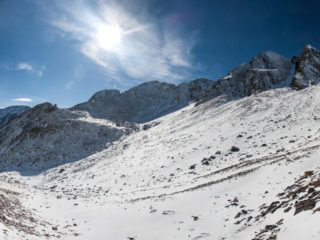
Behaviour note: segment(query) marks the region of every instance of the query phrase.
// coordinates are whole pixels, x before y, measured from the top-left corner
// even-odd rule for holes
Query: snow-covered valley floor
[[[17,172],[0,172],[0,206],[5,209],[0,217],[8,220],[0,224],[0,239],[68,239],[121,240],[222,239],[320,239],[320,209],[320,157],[320,86],[314,86],[298,92],[285,88],[268,91],[260,94],[219,105],[219,99],[212,100],[196,107],[192,105],[141,126],[141,130],[119,140],[104,150],[78,161],[52,168],[36,175]]]

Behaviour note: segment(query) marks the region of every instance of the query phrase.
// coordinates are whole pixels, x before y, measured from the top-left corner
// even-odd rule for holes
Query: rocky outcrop
[[[3,108],[5,109],[0,109],[0,128],[7,124],[15,118],[20,115],[26,111],[30,109],[30,107],[26,106],[10,106],[12,107]]]
[[[304,89],[310,85],[314,85],[320,82],[320,51],[319,51],[311,46],[310,45],[306,45],[302,51],[299,57],[295,60],[296,62],[295,72],[291,85],[294,88],[298,90]]]
[[[283,56],[275,52],[269,51],[264,51],[247,63],[242,64],[234,68],[227,76],[220,79],[209,89],[206,95],[199,103],[205,102],[221,95],[225,95],[227,100],[240,98],[271,89],[286,84],[289,79],[292,66],[289,60]]]
[[[176,85],[155,81],[147,82],[121,93],[117,90],[105,90],[98,92],[91,97],[88,102],[82,103],[75,106],[70,110],[83,110],[89,112],[93,117],[106,119],[118,122],[124,122],[124,121],[140,123],[152,120],[184,107],[192,102],[196,102],[205,96],[206,91],[214,85],[213,81],[206,79],[198,79],[187,83],[183,83],[177,86]]]
[[[24,114],[16,118],[4,127],[0,129],[0,170],[21,167],[33,168],[39,170],[83,158],[104,149],[113,142],[121,138],[121,137],[134,131],[134,126],[126,125],[121,126],[106,120],[99,120],[91,118],[86,112],[73,112],[64,109],[60,109],[49,103],[45,103],[36,106]]]

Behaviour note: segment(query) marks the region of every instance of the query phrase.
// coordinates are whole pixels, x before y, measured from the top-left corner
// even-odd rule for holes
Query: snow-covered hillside
[[[14,119],[0,129],[0,240],[33,239],[128,240],[180,240],[184,239],[201,240],[252,239],[256,240],[289,239],[320,239],[320,137],[320,85],[316,83],[318,50],[307,45],[301,55],[290,62],[279,54],[268,51],[262,53],[250,62],[237,67],[227,76],[214,83],[204,78],[176,86],[158,82],[145,83],[123,93],[113,90],[105,90],[97,93],[87,102],[70,109],[60,109],[49,103],[40,104]],[[302,83],[308,82],[308,87],[297,87],[294,80],[301,75]]]
[[[37,220],[31,223],[21,220],[24,225],[32,224],[33,232],[20,231],[11,224],[2,227],[0,234],[1,239],[54,239],[59,236],[63,239],[245,239],[290,239],[319,239],[320,233],[317,226],[320,216],[319,208],[320,120],[320,85],[297,92],[287,88],[272,90],[236,101],[220,104],[217,98],[196,107],[192,104],[178,111],[148,123],[149,127],[116,141],[109,147],[78,161],[52,168],[36,175],[23,176],[18,172],[3,172],[0,176],[2,188],[19,193],[19,200],[23,208],[31,210]],[[86,121],[92,121],[87,115]]]

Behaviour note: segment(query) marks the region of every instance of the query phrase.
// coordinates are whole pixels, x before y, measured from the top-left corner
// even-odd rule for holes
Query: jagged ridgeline
[[[86,102],[77,105],[69,109],[60,109],[49,103],[45,103],[30,109],[26,107],[13,107],[0,110],[0,169],[27,166],[37,169],[47,168],[61,163],[79,160],[105,148],[114,142],[131,133],[145,128],[139,123],[145,123],[180,109],[192,103],[197,103],[196,107],[200,104],[216,98],[220,99],[219,104],[248,96],[274,88],[283,87],[291,87],[298,90],[320,82],[320,54],[318,50],[306,44],[299,57],[294,57],[290,61],[280,54],[270,51],[264,51],[247,63],[242,64],[234,68],[227,76],[215,81],[202,78],[186,83],[176,85],[155,81],[147,82],[121,93],[116,90],[104,90],[96,93]]]
[[[208,90],[213,86],[214,82],[207,79],[198,79],[187,83],[183,83],[177,86],[176,85],[155,81],[147,82],[121,93],[117,90],[105,90],[98,92],[91,97],[88,102],[82,103],[75,106],[70,110],[83,110],[89,112],[94,117],[108,119],[114,121],[124,121],[140,123],[147,122],[177,110],[186,106],[190,103],[198,101],[203,98]]]

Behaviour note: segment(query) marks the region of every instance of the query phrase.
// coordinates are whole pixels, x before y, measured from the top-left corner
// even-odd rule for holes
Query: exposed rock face
[[[106,119],[123,122],[124,121],[141,123],[152,120],[177,110],[189,104],[189,103],[198,101],[205,96],[206,91],[213,86],[214,82],[207,79],[198,79],[188,83],[183,83],[177,86],[172,84],[158,82],[158,81],[147,82],[121,93],[117,90],[105,90],[98,92],[92,96],[88,102],[79,104],[73,107],[72,110],[84,110],[89,112],[93,117]]]
[[[252,94],[261,92],[285,84],[289,77],[292,66],[289,60],[277,53],[270,51],[264,51],[249,62],[240,65],[234,68],[227,76],[220,79],[215,83],[204,98],[200,102],[205,102],[221,95],[226,95],[228,100],[248,96]]]
[[[30,109],[30,107],[26,106],[10,106],[12,107],[3,108],[5,109],[0,109],[0,128],[7,124],[16,117],[20,115],[26,111]]]
[[[97,151],[101,151],[109,144],[134,130],[134,128],[129,126],[120,126],[106,120],[99,120],[91,118],[86,112],[72,112],[68,110],[60,109],[49,103],[45,103],[36,106],[21,116],[16,118],[4,127],[0,129],[0,170],[15,167],[42,168],[51,167],[55,165],[76,160],[92,154]]]
[[[296,61],[295,73],[291,84],[292,87],[299,90],[305,88],[309,86],[309,84],[314,85],[320,82],[320,51],[319,51],[311,46],[310,45],[306,45],[302,51],[300,55]]]

